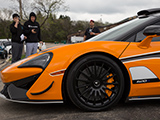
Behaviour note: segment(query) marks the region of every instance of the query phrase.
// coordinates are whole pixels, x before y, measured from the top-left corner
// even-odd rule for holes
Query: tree
[[[0,11],[0,19],[4,21],[5,20],[10,20],[11,18],[11,14],[12,16],[13,11],[5,8],[1,10]]]
[[[23,0],[10,0],[15,3],[13,3],[14,5],[15,6],[11,6],[11,10],[12,8],[15,12],[19,13],[21,19],[23,20],[28,19],[28,15],[27,11],[30,9],[33,9],[29,6],[32,6],[27,2],[29,1]]]
[[[64,4],[64,0],[33,0],[36,2],[33,3],[34,9],[35,9],[41,12],[45,17],[45,18],[41,24],[40,26],[43,26],[49,17],[50,14],[53,13],[57,12],[62,6],[66,11],[67,9],[67,8]]]
[[[23,18],[22,9],[22,0],[18,0],[19,4],[20,17],[21,18]]]
[[[0,38],[5,39],[5,38],[9,39],[11,35],[9,30],[9,26],[11,23],[10,18],[11,20],[11,16],[13,11],[5,9],[4,9],[0,11],[0,27],[1,25],[0,30]]]

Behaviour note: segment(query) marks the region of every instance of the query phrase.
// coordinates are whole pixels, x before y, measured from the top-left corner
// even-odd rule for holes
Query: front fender
[[[52,51],[54,55],[52,60],[46,70],[49,72],[52,71],[52,72],[60,70],[64,69],[63,70],[67,69],[70,64],[76,59],[81,56],[88,53],[95,52],[101,52],[109,54],[117,58],[118,58],[125,49],[128,46],[129,42],[124,42],[106,41],[98,41],[94,42],[87,42],[81,43],[65,46],[52,50]]]

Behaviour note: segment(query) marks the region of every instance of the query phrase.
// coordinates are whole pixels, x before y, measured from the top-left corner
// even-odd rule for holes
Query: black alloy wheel
[[[67,91],[70,98],[73,103],[80,108],[85,110],[88,111],[97,111],[104,110],[114,104],[118,102],[122,96],[124,89],[124,79],[123,74],[117,63],[108,57],[106,57],[102,55],[90,55],[82,58],[75,63],[74,64],[71,69],[68,76],[67,81]]]

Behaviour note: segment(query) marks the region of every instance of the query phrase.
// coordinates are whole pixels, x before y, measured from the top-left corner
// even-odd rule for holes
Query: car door
[[[145,49],[138,47],[138,45],[142,39],[143,40],[145,37],[143,34],[143,30],[141,31],[135,35],[136,37],[136,42],[131,42],[127,49],[124,52],[121,56],[120,59],[123,63],[127,69],[129,73],[131,82],[131,87],[129,96],[131,97],[135,96],[139,97],[140,96],[155,96],[160,95],[160,72],[159,68],[160,64],[160,37],[154,38],[153,39],[151,43],[149,48]]]

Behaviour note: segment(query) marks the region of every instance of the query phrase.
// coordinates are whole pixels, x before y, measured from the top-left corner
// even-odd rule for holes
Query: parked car
[[[3,43],[5,47],[5,51],[6,50],[8,54],[12,54],[12,45],[11,41],[4,41]]]
[[[8,54],[12,54],[12,45],[11,41],[0,41],[1,43],[1,45],[2,43],[5,48],[5,50],[6,50]],[[42,44],[38,43],[38,47],[37,50],[38,52],[42,50],[46,49],[46,47],[45,42]],[[24,43],[24,50],[26,53],[26,45]]]
[[[5,51],[5,47],[2,41],[0,41],[0,55],[2,59],[3,59],[7,58],[8,54],[6,50]]]
[[[86,111],[100,111],[111,107],[121,100],[127,101],[132,100],[157,99],[160,95],[160,71],[158,66],[160,66],[160,8],[156,9],[143,10],[138,12],[138,16],[136,19],[120,25],[102,33],[92,38],[85,42],[69,45],[52,47],[47,49],[15,63],[0,72],[2,82],[4,83],[4,87],[0,95],[3,98],[10,101],[24,103],[62,103],[67,100],[72,102],[78,107]]]

